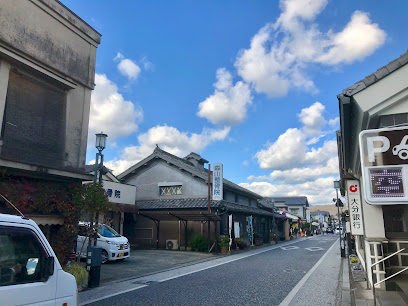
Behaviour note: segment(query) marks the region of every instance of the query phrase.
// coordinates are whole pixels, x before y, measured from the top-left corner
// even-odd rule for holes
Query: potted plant
[[[236,242],[237,242],[237,245],[239,249],[243,249],[247,248],[247,244],[245,240],[241,238],[238,238]]]
[[[218,243],[221,249],[221,254],[227,254],[228,252],[229,245],[230,239],[227,235],[220,235],[218,238]]]

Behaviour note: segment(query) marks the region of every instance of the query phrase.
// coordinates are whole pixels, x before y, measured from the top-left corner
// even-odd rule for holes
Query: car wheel
[[[106,250],[102,249],[101,262],[103,264],[107,263],[109,259],[109,258],[108,254]]]
[[[400,150],[398,153],[399,158],[400,156],[400,159],[404,160],[408,159],[408,150],[402,149],[404,150]]]

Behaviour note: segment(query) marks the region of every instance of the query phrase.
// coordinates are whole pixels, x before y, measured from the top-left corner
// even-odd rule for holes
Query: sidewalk
[[[303,278],[289,294],[287,298],[282,302],[280,306],[291,305],[321,305],[346,306],[351,305],[349,276],[347,260],[341,258],[338,240],[336,240],[327,252]]]

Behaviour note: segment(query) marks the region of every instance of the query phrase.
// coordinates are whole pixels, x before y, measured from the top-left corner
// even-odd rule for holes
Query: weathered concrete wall
[[[0,45],[31,60],[37,61],[69,78],[90,88],[94,88],[94,79],[96,48],[100,41],[100,34],[94,30],[60,3],[54,0],[36,0],[26,1],[2,0],[0,7]]]
[[[22,1],[2,0],[0,7],[0,115],[4,111],[10,71],[14,71],[36,79],[39,83],[52,84],[67,94],[61,106],[61,110],[65,115],[65,124],[62,138],[59,143],[64,146],[58,161],[52,165],[41,159],[41,154],[37,154],[39,158],[34,163],[46,167],[73,169],[83,168],[85,164],[91,93],[94,83],[96,49],[102,36],[57,0],[28,0]],[[1,124],[4,116],[0,116]],[[14,160],[20,163],[25,161]],[[36,150],[35,145],[31,150]]]

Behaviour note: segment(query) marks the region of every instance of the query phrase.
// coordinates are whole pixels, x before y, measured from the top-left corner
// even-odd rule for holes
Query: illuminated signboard
[[[402,204],[408,202],[408,127],[400,127],[396,128],[389,128],[373,130],[367,130],[360,133],[360,150],[365,199],[370,204],[377,204],[381,205],[390,204]]]

